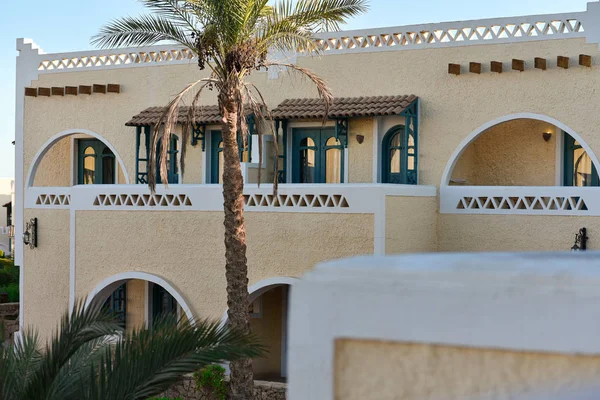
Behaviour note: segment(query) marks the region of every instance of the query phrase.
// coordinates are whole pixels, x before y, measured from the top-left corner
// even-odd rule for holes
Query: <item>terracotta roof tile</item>
[[[155,125],[168,107],[150,107],[136,115],[124,125],[129,126],[148,126]],[[222,121],[219,110],[219,107],[215,105],[211,105],[207,106],[198,106],[196,112],[196,122],[203,124],[220,124]],[[183,123],[187,118],[189,107],[181,107],[178,120],[178,123]]]
[[[398,115],[411,105],[418,97],[414,95],[399,95],[395,96],[351,97],[335,98],[327,116],[329,118],[362,117],[393,115]],[[318,98],[306,98],[302,99],[287,99],[281,103],[271,112],[274,119],[322,119],[325,115],[325,111],[322,100]]]

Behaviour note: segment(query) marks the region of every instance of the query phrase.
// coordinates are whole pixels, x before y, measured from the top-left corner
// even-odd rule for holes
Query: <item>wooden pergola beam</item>
[[[51,95],[54,96],[64,96],[65,92],[65,91],[64,87],[52,87],[51,90]]]
[[[86,94],[91,95],[92,93],[92,87],[88,85],[80,85],[79,88],[79,94]]]
[[[512,69],[515,70],[522,72],[525,70],[525,64],[524,60],[517,59],[513,59],[512,62]]]
[[[568,69],[569,67],[569,57],[562,56],[558,56],[557,59],[557,66],[564,69]]]
[[[584,66],[590,68],[592,65],[592,58],[590,55],[580,54],[579,57],[579,65]]]
[[[33,97],[37,97],[38,96],[38,92],[37,88],[33,88],[27,87],[25,89],[25,96]]]
[[[534,67],[537,69],[544,70],[544,72],[547,68],[547,60],[544,58],[536,57],[534,60]]]
[[[107,87],[107,92],[110,93],[120,93],[121,88],[119,84],[108,84]]]
[[[481,63],[475,62],[470,62],[469,67],[469,72],[477,74],[481,74],[482,68],[482,67]]]
[[[503,72],[503,63],[501,62],[495,61],[491,61],[490,68],[492,72],[501,73]]]
[[[93,93],[97,93],[106,94],[106,85],[97,84],[93,84]]]
[[[461,74],[461,65],[459,64],[454,64],[450,63],[449,65],[448,63],[448,73],[450,74],[457,75],[457,76]]]

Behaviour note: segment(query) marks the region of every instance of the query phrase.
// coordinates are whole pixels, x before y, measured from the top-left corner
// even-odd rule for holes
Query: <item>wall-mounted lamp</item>
[[[33,218],[28,222],[26,222],[25,231],[23,234],[23,243],[33,249],[37,247],[37,218]]]
[[[356,139],[359,144],[362,144],[364,141],[364,135],[356,135]]]
[[[543,135],[543,139],[547,142],[551,139],[552,135],[552,133],[550,132],[544,132]]]
[[[587,240],[588,240],[586,227],[580,229],[578,233],[575,236],[575,244],[572,246],[571,251],[585,251],[587,248]]]

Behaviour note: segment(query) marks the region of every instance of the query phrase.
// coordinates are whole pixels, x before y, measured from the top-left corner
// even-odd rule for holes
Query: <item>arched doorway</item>
[[[287,328],[289,296],[290,290],[298,278],[286,277],[274,277],[259,282],[249,287],[250,299],[250,322],[252,331],[267,348],[268,353],[264,357],[253,359],[254,376],[256,380],[279,381],[287,381],[287,342],[288,332]],[[225,312],[222,319],[225,324],[227,320],[227,312]]]
[[[176,291],[172,285],[160,277],[146,273],[134,272],[130,272],[115,275],[106,279],[97,286],[89,296],[86,304],[88,305],[92,302],[101,302],[108,310],[112,311],[125,329],[129,330],[145,326],[151,326],[156,319],[169,315],[177,319],[186,318],[193,322],[193,314],[182,296]]]

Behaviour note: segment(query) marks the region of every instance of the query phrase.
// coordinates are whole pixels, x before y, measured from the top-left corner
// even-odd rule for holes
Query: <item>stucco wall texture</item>
[[[419,344],[353,340],[337,340],[335,347],[335,400],[369,399],[388,400],[463,400],[491,399],[498,400],[519,399],[535,390],[550,394],[566,388],[576,388],[596,382],[600,377],[600,357],[573,356],[533,353],[522,353],[484,349],[462,348]]]
[[[86,297],[102,280],[121,272],[144,272],[154,274],[168,281],[184,298],[194,315],[203,318],[221,318],[226,308],[222,212],[180,212],[76,211],[76,297]],[[373,253],[374,233],[373,215],[361,214],[311,214],[291,213],[287,214],[254,212],[245,214],[247,229],[249,281],[250,285],[265,279],[278,276],[301,276],[319,262],[332,259]],[[65,267],[68,276],[68,236],[66,246],[67,257]],[[290,246],[289,237],[294,237],[294,245]],[[103,246],[98,246],[98,238],[102,238]],[[116,235],[117,231],[129,233]],[[68,284],[64,290],[68,296]]]
[[[437,197],[414,197],[386,196],[385,233],[385,250],[386,254],[394,254],[412,252],[426,252],[437,251]]]
[[[24,278],[23,297],[24,326],[38,329],[41,338],[48,337],[56,327],[62,316],[68,309],[69,301],[69,265],[70,260],[69,249],[70,219],[68,210],[39,210],[26,210],[24,216],[28,220],[34,217],[38,217],[38,247],[32,250],[25,246],[24,255],[24,263],[26,267],[21,269]]]
[[[477,137],[469,146],[453,170],[452,179],[466,179],[466,185],[501,186],[554,186],[556,178],[556,145],[558,140],[562,140],[561,136],[556,134],[557,128],[551,124],[541,121],[529,119],[517,119],[494,126]],[[553,134],[547,143],[543,137],[544,132]]]

